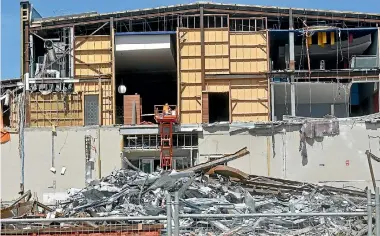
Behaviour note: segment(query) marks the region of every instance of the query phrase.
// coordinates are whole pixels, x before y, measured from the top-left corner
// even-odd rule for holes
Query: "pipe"
[[[168,236],[172,236],[172,225],[171,208],[171,197],[169,193],[167,191],[166,194],[166,199],[167,215],[167,234]]]
[[[380,202],[379,187],[376,187],[375,194],[375,204],[376,210],[375,208],[376,214],[376,235],[379,236],[380,234]]]
[[[175,193],[174,210],[175,214],[174,215],[174,223],[175,227],[174,230],[174,234],[175,236],[179,236],[179,226],[180,228],[179,221],[179,195],[178,191],[176,192]]]
[[[54,73],[55,74],[55,78],[60,78],[60,72],[57,70],[46,70],[46,73],[49,74],[53,74]]]
[[[241,214],[181,214],[180,213],[179,218],[203,218],[201,219],[210,218],[248,218],[271,217],[310,217],[314,216],[319,217],[348,217],[363,216],[367,216],[367,212],[361,212],[321,212],[323,213],[319,212],[312,213],[314,212],[304,213],[263,213]]]
[[[70,51],[70,56],[69,58],[70,62],[69,62],[70,64],[70,68],[69,77],[74,77],[74,50],[72,50],[74,47],[74,26],[72,27],[70,27],[70,47],[69,45]]]
[[[92,222],[99,221],[115,221],[113,222],[122,221],[127,221],[134,220],[138,221],[149,220],[165,220],[168,218],[165,216],[131,216],[127,217],[96,217],[74,218],[55,218],[54,221],[57,222],[84,222],[88,221]],[[53,219],[43,218],[40,218],[36,219],[0,219],[0,223],[2,224],[29,223],[36,223],[51,222],[52,220]]]
[[[53,49],[53,43],[54,45],[53,41],[49,40],[46,40],[45,43],[45,47],[47,50],[47,54],[50,61],[52,62],[56,61],[57,57],[55,51],[54,47]]]
[[[367,190],[367,210],[368,224],[367,222],[368,228],[368,236],[372,236],[372,201],[371,196],[372,198],[371,190],[369,187]]]
[[[34,39],[32,34],[31,33],[29,37],[30,53],[30,57],[29,55],[30,60],[29,67],[30,67],[29,69],[29,73],[32,75],[34,75],[34,67],[35,63],[34,58]]]

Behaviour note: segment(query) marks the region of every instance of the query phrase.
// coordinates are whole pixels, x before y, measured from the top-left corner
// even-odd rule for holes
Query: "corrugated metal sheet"
[[[112,58],[111,37],[107,35],[97,35],[93,36],[77,36],[75,39],[75,48],[74,52],[75,58],[75,77],[80,78],[105,77],[111,77],[112,73]]]

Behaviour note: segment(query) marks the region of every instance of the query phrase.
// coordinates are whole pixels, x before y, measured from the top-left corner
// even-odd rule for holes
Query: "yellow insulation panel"
[[[239,33],[233,32],[235,33],[230,33],[230,74],[239,74],[260,73],[268,71],[268,57],[267,36],[267,32],[243,32]]]
[[[228,81],[226,82],[211,82],[206,84],[206,91],[209,92],[229,92],[229,83]]]
[[[229,62],[229,37],[228,28],[224,28],[214,29],[205,29],[205,74],[229,74],[230,63]]]
[[[222,29],[205,29],[205,74],[234,74],[265,73],[268,69],[267,32],[236,32],[230,33],[226,27]],[[182,124],[187,124],[202,123],[202,84],[201,39],[200,29],[193,29],[179,28],[178,50],[179,70],[179,90],[180,118]],[[267,121],[269,112],[268,99],[267,79],[234,79],[217,80],[209,79],[205,82],[205,92],[230,92],[231,117],[232,121]]]
[[[232,121],[247,122],[264,121],[268,121],[269,117],[269,104],[268,85],[266,77],[261,79],[251,79],[231,80],[231,96]]]
[[[82,125],[82,107],[81,96],[78,94],[71,94],[65,95],[62,93],[53,93],[45,95],[39,93],[31,93],[29,97],[30,127],[38,127],[61,126],[75,126]]]
[[[112,125],[113,113],[113,96],[111,81],[102,81],[101,84],[101,102],[100,100],[101,106],[101,115],[102,125]],[[74,88],[75,92],[82,94],[83,96],[86,95],[94,94],[99,95],[99,83],[97,82],[90,82],[92,83],[85,82],[87,83],[77,83]]]
[[[179,93],[180,99],[180,119],[182,124],[188,124],[201,123],[201,89],[201,56],[200,33],[200,29],[191,29],[179,28],[179,35],[179,73],[180,89]]]
[[[205,29],[204,38],[205,36],[205,43],[214,42],[219,42],[217,43],[224,42],[228,43],[229,41],[228,28],[217,28],[219,29],[207,28],[209,29]],[[199,29],[198,29],[199,31],[201,30]]]
[[[74,67],[75,69],[75,76],[80,78],[97,77],[111,77],[112,73],[112,58],[111,41],[111,37],[107,35],[96,35],[94,36],[77,36],[75,40],[75,51],[74,49],[75,63]]]

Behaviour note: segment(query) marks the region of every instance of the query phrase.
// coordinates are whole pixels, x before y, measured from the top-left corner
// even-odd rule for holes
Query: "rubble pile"
[[[95,180],[82,190],[70,189],[70,198],[61,205],[62,213],[67,217],[89,216],[93,217],[112,216],[148,216],[166,215],[166,193],[178,192],[180,199],[179,206],[181,214],[237,214],[260,213],[297,213],[320,212],[347,212],[366,211],[366,196],[364,192],[355,191],[258,176],[251,176],[241,179],[235,178],[238,174],[233,175],[228,167],[224,170],[218,165],[219,171],[209,176],[197,171],[169,172],[161,171],[150,174],[128,169],[120,170],[100,180]],[[270,234],[287,235],[297,235],[301,234],[316,235],[346,233],[351,235],[355,232],[359,232],[365,228],[365,222],[363,217],[348,218],[342,217],[294,217],[280,218],[263,217],[259,218],[236,218],[230,219],[180,218],[181,235],[236,235],[245,234],[266,235]],[[154,223],[154,221],[146,221],[145,223]]]

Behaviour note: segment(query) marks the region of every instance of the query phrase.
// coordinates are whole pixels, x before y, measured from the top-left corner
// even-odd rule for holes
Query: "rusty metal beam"
[[[150,14],[139,16],[130,16],[124,17],[114,18],[114,22],[125,20],[140,19],[150,18],[166,16],[175,15],[192,12],[197,12],[200,10],[198,9],[193,9],[189,10],[186,10],[176,11],[164,13],[158,13]],[[49,26],[33,26],[32,25],[31,30],[35,31],[42,30],[59,28],[76,26],[92,24],[100,23],[109,22],[109,19],[103,19],[101,20],[97,20],[81,22],[73,23],[60,24]]]
[[[293,14],[294,19],[298,17],[302,18],[303,17],[309,19],[316,19],[323,20],[321,19],[328,20],[337,20],[353,22],[357,22],[376,23],[380,23],[380,20],[374,19],[353,18],[349,17],[336,17],[332,16],[320,15],[315,16],[313,15]],[[251,11],[233,10],[215,9],[205,9],[209,12],[223,13],[234,14],[256,15],[261,16],[265,15],[266,16],[271,16],[275,17],[284,16],[289,16],[289,14],[287,13],[271,13],[269,12]]]

